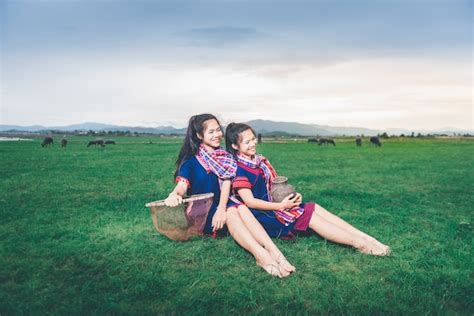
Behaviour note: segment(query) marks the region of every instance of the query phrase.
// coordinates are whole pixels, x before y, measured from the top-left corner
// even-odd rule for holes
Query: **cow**
[[[66,147],[68,142],[68,140],[66,138],[62,138],[61,141],[61,147]]]
[[[53,138],[48,136],[46,137],[45,137],[41,144],[42,147],[47,147],[51,145],[53,145]]]
[[[316,143],[319,141],[315,138],[308,138],[307,142],[308,140],[308,143]]]
[[[115,145],[116,144],[115,140],[105,140],[104,144],[114,144]]]
[[[355,141],[356,143],[356,145],[357,147],[361,147],[362,145],[362,138],[358,136]]]
[[[104,140],[100,139],[95,139],[97,140],[89,141],[89,142],[87,146],[88,147],[92,146],[93,145],[100,145],[101,147],[105,147],[104,142]]]
[[[258,144],[261,144],[262,142],[262,134],[260,133],[259,132],[257,137],[258,141]]]
[[[336,144],[334,140],[333,139],[323,138],[319,138],[318,143],[319,147],[320,146],[323,144],[333,144],[331,145],[336,146]]]
[[[378,136],[373,136],[371,137],[370,138],[370,143],[377,147],[381,147],[382,145]]]

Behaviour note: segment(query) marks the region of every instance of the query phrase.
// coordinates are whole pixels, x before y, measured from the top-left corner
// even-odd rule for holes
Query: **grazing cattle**
[[[106,139],[105,144],[114,144],[115,145],[116,144],[115,140],[107,140]]]
[[[105,147],[104,142],[104,140],[100,139],[96,139],[98,140],[89,141],[88,145],[86,146],[89,147],[93,145],[100,145],[101,147]]]
[[[370,137],[370,143],[376,146],[377,147],[381,147],[382,145],[378,136],[374,136]]]
[[[48,136],[49,137],[45,137],[41,144],[42,147],[47,147],[51,145],[53,145],[53,138]]]
[[[307,142],[308,140],[308,143],[316,143],[319,141],[315,138],[308,138]]]
[[[323,144],[333,144],[331,145],[336,146],[336,144],[334,140],[326,138],[319,138],[318,143],[319,147],[320,146]]]
[[[62,139],[61,140],[61,147],[66,147],[68,142],[69,141],[65,138],[64,138]]]
[[[362,145],[362,139],[361,137],[357,137],[355,141],[356,142],[356,146],[358,147],[361,147]]]

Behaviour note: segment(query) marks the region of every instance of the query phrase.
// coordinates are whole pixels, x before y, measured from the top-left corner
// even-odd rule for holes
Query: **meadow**
[[[474,311],[472,236],[474,194],[474,140],[413,139],[409,138],[384,140],[381,148],[370,147],[366,141],[359,149],[352,140],[340,140],[336,146],[318,146],[300,141],[261,144],[258,151],[269,157],[279,174],[287,176],[307,201],[314,201],[392,247],[392,257],[381,258],[363,255],[352,249],[328,242],[316,236],[300,237],[295,241],[274,241],[298,270],[286,279],[273,278],[255,265],[254,259],[230,238],[197,238],[187,242],[173,242],[155,231],[145,203],[164,198],[173,187],[174,162],[180,147],[180,139],[116,137],[118,143],[104,148],[86,148],[87,137],[72,137],[67,148],[59,148],[58,142],[51,148],[41,148],[39,139],[28,142],[0,142],[0,315],[38,314],[85,315],[92,314],[286,314],[451,314],[472,315]]]

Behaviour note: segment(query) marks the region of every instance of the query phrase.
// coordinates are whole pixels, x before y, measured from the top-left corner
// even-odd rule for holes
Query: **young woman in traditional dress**
[[[354,247],[364,254],[383,256],[390,254],[390,248],[367,234],[359,230],[337,216],[315,203],[303,203],[301,194],[288,195],[282,202],[273,202],[270,193],[273,180],[277,175],[275,170],[266,158],[256,153],[257,140],[253,129],[245,124],[232,123],[227,126],[226,133],[226,149],[233,154],[237,161],[237,174],[233,181],[233,192],[231,199],[234,205],[245,204],[271,237],[293,238],[295,232],[302,232],[311,229],[327,240]]]

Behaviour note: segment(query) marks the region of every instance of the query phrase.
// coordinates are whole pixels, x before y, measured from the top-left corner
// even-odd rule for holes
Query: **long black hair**
[[[225,136],[226,146],[226,150],[232,154],[234,156],[238,155],[237,154],[237,150],[236,150],[232,147],[232,143],[238,145],[240,141],[240,134],[245,131],[247,130],[251,130],[255,137],[257,135],[256,134],[252,127],[246,124],[242,123],[231,123],[226,127]]]
[[[176,170],[174,175],[175,179],[181,166],[186,160],[196,154],[199,147],[202,142],[202,140],[198,138],[198,133],[202,138],[205,128],[204,123],[209,120],[216,120],[220,127],[221,126],[219,121],[214,115],[210,114],[201,114],[192,116],[189,120],[185,138],[176,162]]]

